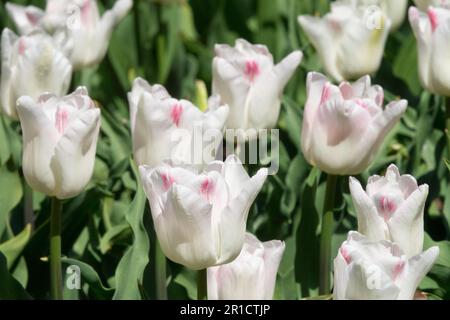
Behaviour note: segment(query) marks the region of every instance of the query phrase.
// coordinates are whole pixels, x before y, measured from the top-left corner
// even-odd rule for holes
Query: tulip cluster
[[[189,101],[172,97],[164,86],[136,78],[128,95],[133,158],[139,169],[141,185],[147,197],[159,246],[167,258],[194,270],[203,270],[207,275],[207,295],[209,299],[273,299],[278,268],[285,248],[284,242],[277,240],[262,242],[247,231],[246,224],[250,209],[268,177],[268,170],[262,167],[251,178],[237,155],[231,155],[224,159],[216,159],[225,129],[232,129],[249,140],[258,138],[257,130],[274,128],[278,121],[283,90],[301,62],[303,53],[295,50],[277,64],[266,46],[253,44],[239,38],[233,46],[217,43],[212,64],[212,95],[204,112]],[[132,6],[132,0],[119,0],[100,17],[95,0],[48,0],[45,10],[32,6],[25,7],[11,4],[6,6],[21,35],[5,28],[1,40],[1,111],[6,115],[20,120],[23,136],[23,171],[25,179],[32,188],[56,199],[66,199],[78,195],[85,189],[93,174],[97,142],[100,129],[100,110],[82,86],[67,96],[73,70],[97,65],[105,56],[113,29],[125,16]],[[325,70],[339,85],[317,71],[308,73],[301,139],[301,148],[306,161],[332,177],[360,174],[370,167],[387,135],[400,120],[408,105],[406,100],[395,100],[385,105],[383,87],[372,85],[370,75],[379,69],[389,31],[399,27],[403,21],[407,1],[372,1],[340,0],[332,3],[330,12],[323,17],[299,16],[299,23],[318,53]],[[365,191],[356,178],[350,177],[350,190],[358,221],[358,232],[351,230],[334,260],[334,299],[414,299],[418,285],[440,254],[436,246],[423,252],[424,230],[424,209],[428,191],[428,185],[419,185],[414,177],[400,174],[396,165],[390,165],[384,177],[370,176]],[[450,9],[430,6],[426,15],[415,8],[409,9],[409,18],[419,44],[420,75],[423,86],[434,93],[450,96],[450,73],[441,62],[448,57]],[[378,25],[367,25],[367,12],[374,3],[381,8],[376,17]],[[425,1],[416,1],[423,10]],[[329,220],[323,218],[323,231]]]
[[[348,235],[348,239],[342,244],[334,261],[334,298],[338,300],[349,299],[370,299],[411,300],[416,296],[416,290],[420,282],[430,269],[439,255],[439,247],[433,247],[423,252],[424,230],[423,214],[426,198],[428,194],[428,185],[418,185],[414,177],[407,175],[400,175],[399,170],[394,164],[387,168],[386,176],[382,177],[376,175],[370,177],[365,191],[356,179],[350,177],[350,189],[358,220],[358,232],[352,230]]]

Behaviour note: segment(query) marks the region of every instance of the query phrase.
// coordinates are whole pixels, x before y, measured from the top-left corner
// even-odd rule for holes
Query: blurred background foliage
[[[134,8],[114,32],[106,58],[97,68],[84,70],[74,75],[72,89],[84,84],[102,109],[101,136],[98,145],[94,177],[84,193],[64,203],[62,248],[65,265],[79,265],[82,276],[82,290],[64,290],[65,299],[150,299],[155,297],[154,266],[155,237],[147,202],[136,179],[136,170],[131,159],[131,146],[127,94],[135,77],[140,76],[152,82],[164,84],[173,96],[198,101],[197,88],[201,80],[210,89],[214,43],[232,43],[241,36],[251,42],[267,45],[276,62],[295,49],[303,50],[305,57],[284,93],[280,120],[280,168],[277,176],[270,176],[251,211],[248,222],[248,230],[256,234],[261,240],[282,239],[286,241],[286,250],[279,270],[275,299],[296,299],[318,296],[318,239],[324,190],[324,176],[307,164],[300,150],[301,123],[306,91],[305,81],[308,70],[323,71],[317,55],[298,26],[297,16],[301,14],[323,15],[329,10],[329,1],[261,0],[134,0]],[[403,173],[413,174],[419,182],[430,184],[430,192],[425,210],[426,248],[436,243],[440,246],[441,253],[437,263],[420,286],[431,298],[450,299],[450,202],[449,171],[445,163],[446,149],[443,99],[423,91],[418,80],[416,43],[406,19],[401,29],[389,36],[382,65],[372,82],[384,86],[386,102],[401,97],[409,100],[407,113],[385,141],[380,153],[368,171],[357,177],[365,184],[370,174],[383,174],[389,163],[395,163]],[[20,125],[2,117],[0,124],[0,298],[49,298],[49,267],[46,258],[49,252],[49,223],[50,201],[43,195],[34,192],[32,203],[21,170],[21,146]],[[338,201],[335,210],[336,229],[333,241],[332,258],[349,230],[356,229],[356,219],[349,194],[347,177],[339,179]],[[196,274],[174,263],[168,263],[168,298],[196,298]],[[14,28],[6,13],[3,0],[0,9],[0,27]],[[34,211],[33,226],[26,225],[30,218],[23,213],[31,206]],[[44,7],[44,0],[31,1],[15,0],[19,4],[31,4]],[[110,8],[114,1],[98,1],[103,8]]]

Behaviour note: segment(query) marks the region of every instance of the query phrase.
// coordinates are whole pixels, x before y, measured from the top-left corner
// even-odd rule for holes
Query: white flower
[[[35,7],[25,7],[8,3],[7,6],[8,12],[22,34],[26,34],[32,30],[43,29],[52,34],[54,34],[60,45],[64,50],[76,70],[86,67],[97,65],[103,59],[106,54],[113,29],[122,20],[132,7],[132,0],[117,0],[112,9],[105,11],[102,17],[100,17],[96,0],[47,0],[46,10],[43,11]]]
[[[215,152],[222,137],[223,130],[229,111],[228,106],[224,105],[220,106],[220,99],[216,96],[210,97],[208,109],[204,114],[188,100],[178,100],[171,97],[162,85],[149,85],[144,79],[138,78],[134,81],[132,90],[128,95],[134,156],[135,160],[138,165],[146,164],[152,166],[162,165],[163,161],[170,160],[175,163],[182,164],[202,165],[214,160]]]
[[[58,97],[51,95],[43,95],[36,101],[26,95],[19,99],[17,107],[23,134],[23,159],[22,163],[24,175],[30,186],[35,190],[62,199],[73,197],[82,192],[92,176],[94,166],[96,147],[100,126],[100,109],[96,108],[93,101],[89,97],[87,91],[84,87],[80,87],[73,93],[64,97]]]
[[[364,191],[360,183],[352,177],[350,177],[350,190],[355,207],[358,219],[358,231],[366,236],[371,240],[390,240],[398,244],[403,251],[410,257],[422,252],[424,235],[424,223],[423,218],[424,208],[428,192],[428,185],[424,185],[418,186],[415,178],[410,175],[400,175],[398,168],[394,165],[390,165],[387,170],[386,175],[382,177],[376,175],[370,177],[367,184],[366,191]]]
[[[450,52],[450,9],[429,7],[427,13],[421,12],[414,7],[410,7],[409,12],[409,20],[417,40],[418,48],[418,66],[421,83],[424,88],[435,94],[450,96],[450,63],[448,57],[448,52]]]
[[[282,241],[276,240],[265,242],[260,242],[254,235],[247,233],[245,238],[245,242],[241,252],[237,258],[230,263],[208,268],[207,272],[208,300],[271,300],[273,296],[278,268],[284,251],[285,245]]]
[[[69,61],[64,55],[55,45],[51,37],[41,33],[34,33],[27,36],[17,37],[10,29],[3,29],[1,40],[1,82],[0,86],[1,98],[1,109],[3,113],[12,118],[17,118],[16,106],[16,102],[19,97],[26,95],[36,99],[43,93],[51,93],[57,95],[63,95],[67,93],[70,84],[72,73],[72,68]]]
[[[371,18],[366,16],[365,11],[356,6],[338,2],[331,4],[331,12],[321,18],[307,15],[299,16],[298,20],[302,28],[317,51],[324,67],[328,74],[338,81],[357,79],[362,76],[376,72],[380,65],[384,51],[385,43],[391,27],[391,22],[385,13],[381,12],[375,17]]]
[[[278,64],[274,66],[273,58],[265,45],[253,45],[243,39],[237,39],[234,47],[222,44],[214,46],[216,55],[213,61],[213,81],[212,88],[213,94],[218,94],[224,103],[228,104],[230,108],[230,115],[227,122],[226,127],[232,129],[263,129],[276,127],[280,109],[280,97],[285,86],[302,60],[302,54],[299,50],[291,53]],[[248,133],[248,138],[255,138],[252,134]]]
[[[143,186],[149,200],[153,220],[157,236],[163,252],[171,260],[193,269],[198,270],[230,262],[238,256],[244,243],[247,217],[252,204],[267,177],[267,169],[261,169],[250,179],[239,160],[234,156],[229,156],[225,162],[213,162],[201,173],[185,168],[179,167],[161,166],[154,168],[147,166],[139,166]]]
[[[334,287],[333,294],[335,300],[413,300],[419,284],[431,268],[439,254],[439,247],[433,247],[420,254],[408,259],[396,244],[388,241],[371,241],[357,232],[350,231],[347,239],[341,246],[338,254],[334,261]]]
[[[327,173],[339,175],[359,174],[369,166],[376,155],[385,137],[400,118],[408,105],[406,100],[393,101],[383,108],[384,93],[380,86],[371,86],[371,81],[369,76],[364,77],[352,84],[344,82],[337,86],[330,83],[326,77],[318,73],[310,72],[307,79],[307,99],[304,112],[301,142],[303,154],[309,163],[316,166]]]

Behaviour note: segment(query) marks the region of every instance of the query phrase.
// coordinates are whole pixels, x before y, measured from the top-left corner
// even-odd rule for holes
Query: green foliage
[[[84,193],[64,203],[62,246],[64,266],[77,265],[82,271],[82,289],[75,292],[65,290],[65,299],[139,299],[153,297],[154,283],[149,278],[155,262],[151,260],[154,244],[148,206],[132,163],[127,94],[135,77],[141,76],[153,83],[162,83],[173,96],[199,101],[198,80],[203,81],[209,90],[211,83],[211,66],[214,43],[231,43],[238,37],[267,45],[276,62],[296,48],[303,50],[305,56],[301,65],[289,83],[282,98],[282,109],[278,125],[280,129],[280,166],[278,174],[269,178],[250,213],[247,228],[262,240],[283,239],[286,243],[286,250],[279,270],[275,298],[280,299],[298,299],[318,295],[318,253],[324,180],[318,171],[307,164],[300,150],[300,133],[306,94],[306,73],[312,70],[323,72],[318,56],[298,26],[297,16],[301,14],[323,14],[329,9],[329,1],[265,0],[134,0],[135,7],[114,31],[107,56],[98,67],[75,73],[72,86],[85,85],[102,110],[101,136],[98,143],[94,177]],[[411,30],[405,21],[404,26],[389,38],[382,65],[373,82],[386,88],[386,103],[401,96],[409,101],[408,111],[400,123],[387,138],[372,167],[358,177],[365,182],[369,175],[382,174],[389,163],[395,163],[401,171],[415,175],[420,182],[429,184],[430,192],[425,210],[426,248],[435,242],[441,248],[441,257],[421,286],[434,299],[450,299],[450,175],[445,157],[444,106],[442,99],[422,91],[417,74],[417,52]],[[0,121],[0,298],[49,298],[49,266],[45,259],[49,253],[49,199],[38,193],[33,193],[34,227],[30,229],[25,218],[24,178],[20,168],[21,150],[20,125],[1,116]],[[335,232],[332,257],[348,231],[356,228],[356,220],[348,193],[348,180],[341,179],[338,188],[339,199],[335,209]],[[168,266],[168,298],[195,298],[195,274],[170,262]],[[0,11],[0,27],[13,27],[2,5]],[[44,1],[20,0],[15,3],[41,5]],[[105,7],[111,7],[113,0],[102,1]]]

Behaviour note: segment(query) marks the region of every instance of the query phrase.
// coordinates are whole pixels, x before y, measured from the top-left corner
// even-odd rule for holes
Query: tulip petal
[[[21,124],[23,137],[23,167],[24,175],[29,185],[35,190],[51,195],[53,195],[56,183],[54,174],[50,168],[50,163],[55,151],[58,140],[58,133],[54,125],[45,114],[41,105],[37,104],[29,97],[23,96],[17,101],[17,110]]]
[[[250,178],[247,172],[244,168],[239,158],[235,155],[230,155],[224,163],[222,171],[225,179],[229,187],[231,193],[231,197],[234,198],[239,195],[242,189],[245,185],[250,179]]]
[[[18,38],[12,31],[7,28],[5,28],[2,33],[1,40],[1,71],[0,94],[2,112],[8,116],[13,118],[17,118],[15,95],[12,94],[11,90],[12,64],[12,55],[13,47]]]
[[[66,94],[69,88],[72,74],[72,67],[69,61],[64,55],[54,44],[51,38],[46,35],[40,34],[33,38],[24,39],[30,42],[30,47],[26,48],[23,54],[19,59],[15,81],[18,89],[16,93],[19,96],[25,94],[29,95],[36,99],[43,93],[49,92],[61,96]]]
[[[316,17],[303,15],[298,17],[298,21],[309,40],[312,43],[321,59],[327,72],[337,81],[342,81],[343,77],[336,67],[337,52],[336,50],[335,39],[333,30],[329,28],[329,24],[326,20]]]
[[[264,299],[269,300],[273,299],[273,297],[277,275],[278,270],[285,248],[285,242],[277,240],[273,240],[271,241],[265,242],[262,244],[264,247],[264,281],[265,285],[264,290]]]
[[[169,192],[168,200],[166,204],[164,214],[160,215],[156,221],[156,229],[161,246],[167,257],[175,262],[180,263],[191,269],[196,270],[203,269],[215,264],[217,257],[217,248],[218,244],[214,242],[216,238],[213,233],[212,222],[211,205],[202,200],[200,196],[192,192],[189,188],[176,184],[172,188]]]
[[[21,34],[27,34],[37,27],[41,19],[44,15],[44,12],[40,8],[33,6],[24,6],[18,5],[8,2],[5,6],[8,13],[10,17],[11,17],[20,33]]]
[[[434,246],[422,253],[409,259],[407,269],[407,275],[399,281],[399,286],[401,289],[398,299],[412,300],[414,297],[417,288],[422,280],[426,275],[429,271],[435,262],[439,255],[439,247]]]
[[[230,200],[229,204],[224,210],[221,217],[221,221],[219,224],[220,251],[220,257],[217,264],[227,263],[236,258],[236,253],[238,253],[244,241],[246,224],[247,217],[251,206],[263,185],[268,175],[268,171],[266,168],[262,168],[250,179],[243,185],[240,194]]]
[[[213,60],[213,76],[212,93],[215,95],[220,94],[222,100],[227,101],[230,108],[237,108],[238,105],[242,109],[237,112],[232,109],[230,109],[230,114],[227,123],[227,127],[233,129],[246,128],[246,124],[243,122],[246,115],[242,116],[243,111],[245,115],[247,93],[249,89],[249,83],[245,81],[244,77],[242,77],[241,71],[237,69],[226,60],[217,56]]]
[[[388,225],[392,240],[393,241],[399,244],[407,256],[412,256],[418,254],[422,251],[424,235],[424,225],[423,216],[425,204],[428,193],[428,185],[421,185],[418,189],[411,194],[400,206],[392,217],[387,223]]]
[[[389,231],[383,220],[378,213],[375,205],[372,200],[363,189],[359,181],[352,177],[349,177],[349,186],[358,221],[358,231],[374,241],[389,239]]]
[[[94,108],[83,112],[69,125],[60,139],[55,150],[55,155],[51,162],[51,166],[56,178],[58,191],[56,196],[61,199],[70,198],[80,193],[86,186],[89,182],[93,173],[97,141],[100,127],[100,109]]]
[[[396,300],[399,295],[400,290],[385,274],[381,273],[377,274],[376,269],[370,270],[365,269],[363,266],[357,263],[352,263],[349,268],[348,284],[346,292],[346,299],[353,300]],[[374,279],[371,281],[371,276]],[[372,285],[374,287],[368,287]]]

